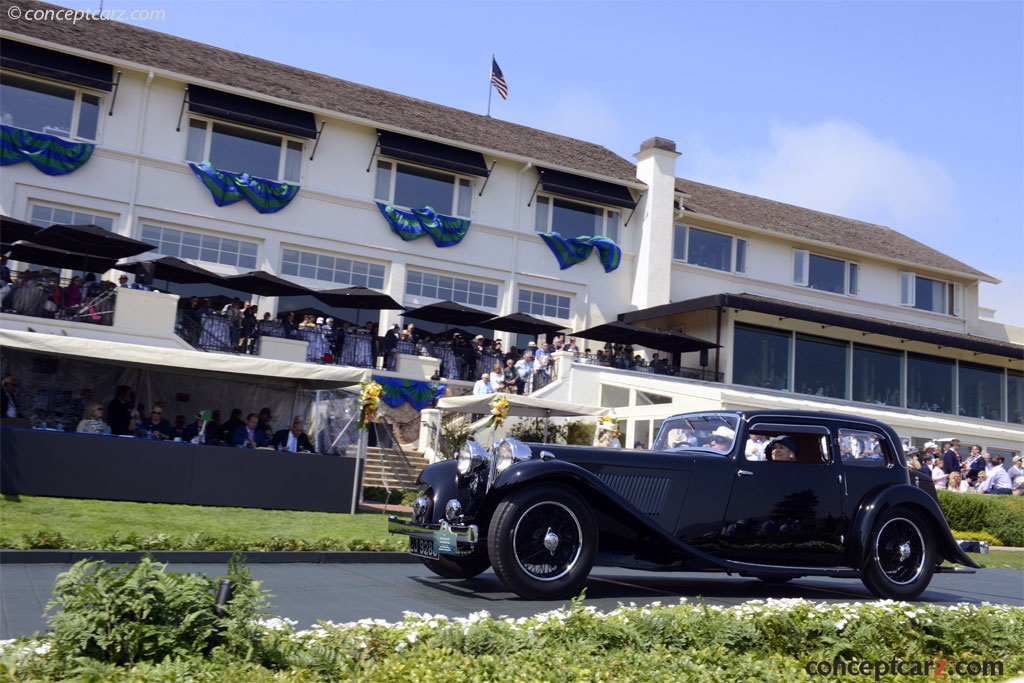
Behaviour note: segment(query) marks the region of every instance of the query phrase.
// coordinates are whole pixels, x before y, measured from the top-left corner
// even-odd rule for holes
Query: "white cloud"
[[[895,141],[878,138],[862,126],[837,119],[805,126],[773,124],[767,150],[741,150],[723,156],[698,147],[690,167],[701,170],[700,181],[788,203],[888,226],[917,239],[935,244],[937,233],[951,232],[961,224],[953,205],[955,183],[939,163],[903,150]]]

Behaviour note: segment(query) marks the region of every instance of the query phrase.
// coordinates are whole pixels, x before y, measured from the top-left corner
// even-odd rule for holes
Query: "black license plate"
[[[409,550],[412,555],[434,559],[438,559],[439,553],[435,550],[433,540],[417,538],[409,538]]]

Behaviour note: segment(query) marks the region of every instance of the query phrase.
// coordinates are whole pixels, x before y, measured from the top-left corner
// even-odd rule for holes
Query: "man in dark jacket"
[[[109,402],[106,412],[106,419],[113,435],[132,435],[131,424],[134,412],[133,391],[128,385],[122,385],[117,388],[115,398]]]
[[[953,439],[949,442],[944,444],[945,450],[942,459],[942,469],[947,475],[953,472],[961,472],[961,463],[958,451],[961,442],[957,439]]]
[[[274,434],[271,446],[276,450],[280,450],[292,452],[314,453],[315,449],[310,440],[304,431],[304,422],[303,418],[299,416],[295,416],[290,429],[279,430]]]

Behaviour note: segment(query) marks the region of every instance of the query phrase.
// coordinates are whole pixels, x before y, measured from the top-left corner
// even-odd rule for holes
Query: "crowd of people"
[[[38,317],[76,320],[110,325],[112,321],[113,301],[117,286],[114,282],[97,280],[96,275],[88,272],[84,277],[76,275],[63,284],[58,273],[48,268],[37,270],[25,270],[13,278],[6,264],[6,258],[0,257],[0,308],[23,315]],[[122,275],[122,286],[134,286],[127,283],[127,277]]]
[[[967,457],[961,456],[961,442],[956,438],[940,444],[932,441],[925,443],[923,449],[909,448],[906,455],[908,464],[912,469],[920,471],[931,478],[936,488],[961,493],[977,493],[999,495],[1024,495],[1024,472],[1021,455],[1016,455],[1009,463],[1002,454],[989,454],[981,444],[970,445]]]
[[[157,401],[148,410],[136,400],[135,393],[129,385],[117,386],[114,398],[106,404],[92,400],[92,390],[83,390],[77,402],[81,405],[81,419],[37,426],[88,434],[111,435],[153,440],[247,448],[266,448],[282,451],[315,453],[316,449],[305,430],[305,420],[300,416],[294,416],[288,428],[276,430],[272,427],[274,418],[269,407],[243,415],[243,409],[234,408],[225,421],[220,410],[198,412],[191,423],[184,414],[177,415],[172,422],[163,401]],[[22,419],[26,417],[19,406],[20,379],[12,375],[4,378],[2,383],[0,417]]]

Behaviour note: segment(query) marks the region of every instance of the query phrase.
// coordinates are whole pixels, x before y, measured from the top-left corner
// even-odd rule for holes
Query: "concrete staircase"
[[[380,449],[376,447],[368,447],[366,465],[363,480],[363,487],[384,487],[386,478],[387,486],[394,490],[416,490],[415,482],[419,473],[427,463],[418,453],[406,453],[409,465],[399,456]]]

